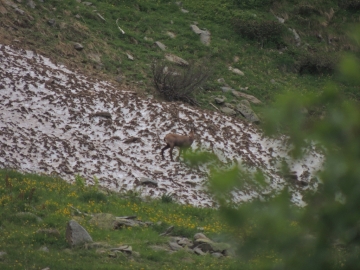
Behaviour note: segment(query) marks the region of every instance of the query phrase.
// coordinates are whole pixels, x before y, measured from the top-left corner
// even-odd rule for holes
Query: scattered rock
[[[224,96],[218,96],[214,98],[215,103],[218,104],[224,104],[225,100],[226,102],[226,97]]]
[[[202,31],[197,25],[193,24],[189,26],[191,27],[191,28],[195,34],[199,34],[199,36],[202,32]]]
[[[221,87],[221,89],[224,93],[232,91],[236,91],[234,89],[230,87],[224,86],[225,87]]]
[[[96,117],[101,117],[109,119],[112,119],[111,114],[108,112],[95,112],[97,113],[93,113],[93,114],[89,116]]]
[[[166,54],[165,57],[168,61],[175,63],[182,66],[187,66],[190,64],[187,61],[175,55],[171,54]]]
[[[233,90],[232,93],[235,96],[239,98],[244,98],[255,104],[261,104],[262,102],[255,97],[254,96],[243,93]]]
[[[201,250],[201,249],[196,247],[196,248],[193,249],[194,253],[198,255],[203,256],[207,254],[205,253]]]
[[[124,246],[120,246],[116,248],[111,248],[110,250],[114,252],[119,251],[128,255],[131,255],[133,251],[132,250],[132,246],[126,245],[122,245]]]
[[[131,54],[127,53],[126,54],[129,60],[133,61],[134,59],[134,58]]]
[[[33,9],[35,9],[36,5],[33,0],[28,0],[27,2],[27,6],[28,6]]]
[[[206,239],[211,240],[202,233],[197,233],[194,235],[194,239],[196,240],[201,239]]]
[[[301,44],[301,39],[299,35],[298,34],[295,29],[289,28],[289,31],[293,33],[295,39],[296,45],[296,46],[300,46]]]
[[[170,242],[172,241],[168,242],[169,246],[172,250],[177,251],[182,249],[184,248],[175,242]]]
[[[165,51],[166,50],[166,46],[162,43],[160,41],[156,41],[155,43],[161,50]]]
[[[166,34],[167,35],[171,38],[172,38],[172,39],[176,37],[177,36],[173,33],[169,31],[167,31]]]
[[[67,225],[66,232],[66,240],[69,245],[73,247],[81,245],[89,242],[93,242],[92,238],[91,237],[87,231],[79,224],[74,220],[70,220]]]
[[[131,137],[129,138],[124,140],[123,142],[127,144],[134,143],[142,142],[140,138],[136,137]]]
[[[223,254],[218,252],[215,252],[211,254],[212,256],[216,258],[220,258],[224,256]]]
[[[55,19],[50,19],[46,22],[51,26],[55,26],[56,22]]]
[[[87,6],[91,6],[93,4],[90,2],[82,2],[82,4]]]
[[[230,108],[226,107],[221,107],[220,109],[224,114],[231,115],[231,116],[236,115],[236,111]]]
[[[241,115],[245,117],[246,120],[253,123],[260,123],[260,121],[258,117],[252,109],[250,104],[248,100],[242,100],[236,107],[236,111],[238,111]]]
[[[190,26],[194,33],[200,35],[200,41],[205,45],[210,45],[210,39],[211,33],[206,29],[202,30],[196,25],[194,24],[190,25]]]
[[[74,46],[75,49],[79,51],[83,50],[84,49],[83,45],[79,43],[75,43]]]
[[[44,246],[40,248],[39,251],[45,252],[49,252],[49,251],[48,247]]]
[[[204,45],[208,46],[210,45],[211,37],[211,33],[207,30],[205,29],[200,35],[200,40]]]
[[[244,72],[243,72],[240,70],[236,68],[234,68],[230,66],[228,69],[234,73],[239,75],[244,76]]]
[[[183,13],[189,13],[189,11],[185,9],[181,8],[180,11]]]
[[[149,184],[153,185],[158,186],[158,182],[155,180],[148,178],[143,177],[141,178],[140,179],[140,183],[143,185]]]
[[[7,253],[3,251],[0,251],[0,260],[2,260],[6,257]]]
[[[152,42],[154,40],[151,38],[149,38],[145,36],[144,39],[144,40]]]

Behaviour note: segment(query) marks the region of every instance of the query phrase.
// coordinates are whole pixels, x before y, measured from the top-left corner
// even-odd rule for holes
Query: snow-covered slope
[[[54,64],[48,59],[32,52],[7,46],[0,45],[0,167],[9,167],[28,172],[47,173],[55,173],[69,181],[73,181],[76,174],[83,176],[91,184],[95,175],[102,185],[118,191],[137,190],[145,196],[158,197],[165,193],[173,193],[181,203],[187,203],[197,206],[213,206],[214,202],[206,191],[208,172],[207,166],[192,168],[181,162],[171,162],[167,151],[165,161],[161,159],[160,150],[164,146],[163,137],[170,132],[183,134],[189,131],[188,124],[193,123],[197,129],[197,140],[192,144],[193,149],[207,149],[217,154],[223,162],[245,164],[253,169],[263,169],[272,189],[280,189],[287,185],[288,180],[282,179],[278,174],[280,163],[285,160],[303,183],[309,182],[321,165],[323,157],[313,149],[309,149],[305,159],[295,162],[291,161],[287,155],[288,149],[283,139],[276,140],[265,138],[257,128],[245,122],[214,112],[202,110],[179,103],[163,102],[138,97],[136,93],[124,91],[107,82],[97,80],[69,70],[64,66]],[[267,192],[248,187],[233,193],[234,201],[239,202],[251,199]],[[301,189],[292,184],[294,202],[301,204]],[[142,177],[150,178],[158,181],[158,186],[139,184]],[[133,137],[133,142],[125,141]]]

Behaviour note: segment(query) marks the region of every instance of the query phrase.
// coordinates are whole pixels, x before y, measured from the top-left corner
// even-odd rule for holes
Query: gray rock
[[[189,247],[193,246],[193,242],[187,238],[182,238],[177,241],[177,242],[180,246],[185,247]]]
[[[169,31],[167,31],[166,34],[167,35],[171,38],[172,38],[172,39],[176,37],[177,36],[173,33]]]
[[[236,111],[230,108],[226,107],[221,107],[220,110],[221,111],[225,114],[233,116],[234,115],[236,115]]]
[[[116,229],[120,229],[124,227],[137,227],[141,225],[142,223],[136,220],[127,219],[121,218],[116,217],[114,222],[113,224],[113,228]]]
[[[298,34],[295,29],[289,28],[289,31],[293,33],[296,44],[296,46],[300,46],[301,44],[301,39],[299,35]]]
[[[219,78],[217,81],[217,82],[222,84],[226,84],[225,79],[223,78]]]
[[[224,96],[218,96],[216,97],[215,97],[214,101],[216,102],[214,103],[220,104],[224,104],[225,100],[226,102],[226,97]]]
[[[93,4],[90,2],[82,2],[82,4],[87,6],[91,6]]]
[[[81,245],[86,243],[93,242],[92,238],[91,237],[87,231],[79,224],[74,220],[70,220],[67,225],[66,232],[66,240],[69,245],[73,247]]]
[[[175,63],[182,66],[187,66],[190,64],[187,61],[175,55],[171,54],[166,54],[165,57],[168,61]]]
[[[7,254],[6,252],[2,251],[0,251],[0,260],[3,260]]]
[[[27,3],[27,4],[30,8],[35,9],[36,5],[33,0],[28,0]]]
[[[168,242],[169,246],[172,250],[177,251],[182,249],[184,248],[175,242],[170,242],[172,241]]]
[[[224,86],[225,87],[221,87],[221,89],[224,93],[234,91],[236,91],[230,87]]]
[[[26,12],[21,9],[17,8],[15,8],[15,12],[21,15],[24,15],[25,13]]]
[[[236,68],[234,68],[230,66],[228,69],[234,73],[239,75],[244,76],[244,72],[243,72],[240,70]]]
[[[44,246],[39,249],[39,250],[43,252],[49,252],[49,251],[48,247]]]
[[[156,41],[155,43],[161,50],[165,51],[166,50],[166,46],[162,43],[160,41]]]
[[[194,239],[196,240],[201,239],[206,239],[211,240],[202,233],[197,233],[194,235]]]
[[[55,26],[56,22],[55,19],[50,19],[46,22],[51,26]]]
[[[204,30],[200,35],[200,40],[204,45],[209,46],[210,44],[211,38],[211,34],[208,30]]]
[[[196,248],[193,249],[193,250],[195,254],[203,256],[207,254],[205,253],[201,250],[201,249],[196,247]]]
[[[250,95],[240,92],[233,90],[232,93],[235,97],[242,98],[244,98],[250,101],[255,104],[261,104],[262,102],[255,97],[251,95]]]
[[[223,257],[223,254],[218,252],[215,252],[211,254],[212,256],[216,258],[220,258]]]
[[[183,13],[189,13],[189,11],[185,9],[181,8],[180,11]]]
[[[155,180],[148,178],[143,177],[141,178],[140,179],[140,183],[143,185],[151,184],[152,185],[158,186],[158,182]]]
[[[83,50],[83,48],[84,48],[82,44],[78,43],[75,43],[74,46],[75,49],[79,51]]]
[[[191,25],[190,26],[194,33],[199,34],[199,35],[203,32],[197,25],[193,24]]]
[[[245,117],[246,120],[253,123],[260,123],[260,121],[258,117],[252,109],[250,104],[249,101],[245,100],[242,100],[236,107],[236,111],[238,111],[241,115]]]

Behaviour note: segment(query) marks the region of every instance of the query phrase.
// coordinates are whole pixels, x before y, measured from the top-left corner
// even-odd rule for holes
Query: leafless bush
[[[155,60],[152,64],[153,81],[156,89],[166,100],[171,101],[182,101],[188,103],[192,105],[198,105],[194,95],[201,90],[201,86],[204,85],[207,80],[211,74],[209,66],[203,63],[201,64],[190,64],[184,67],[179,67],[169,63],[163,61],[157,62]]]

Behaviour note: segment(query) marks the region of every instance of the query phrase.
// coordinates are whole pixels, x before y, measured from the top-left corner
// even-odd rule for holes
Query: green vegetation
[[[94,76],[116,80],[120,75],[122,87],[134,89],[141,93],[155,93],[151,64],[155,60],[163,60],[165,53],[172,53],[190,62],[201,63],[204,58],[214,71],[202,93],[196,93],[196,98],[201,107],[213,109],[209,104],[213,95],[221,94],[218,78],[224,78],[226,83],[235,89],[249,87],[247,93],[255,96],[265,103],[270,103],[278,93],[290,91],[301,94],[321,92],[325,83],[337,78],[336,64],[340,53],[345,50],[359,53],[354,44],[346,35],[351,29],[351,24],[359,21],[358,1],[316,0],[293,1],[253,0],[242,1],[228,0],[184,0],[181,7],[172,1],[152,0],[117,1],[113,0],[93,0],[91,6],[72,0],[52,0],[37,4],[35,9],[28,8],[26,4],[19,4],[32,18],[13,13],[2,17],[3,24],[10,25],[16,20],[18,26],[15,36],[23,41],[24,46],[49,56],[58,61],[83,70]],[[208,29],[211,33],[211,44],[207,47],[201,43],[198,35],[192,32],[190,25],[195,22],[202,29]],[[344,83],[341,88],[343,94],[352,99],[359,100],[359,86],[350,86]],[[1,35],[5,41],[13,39],[14,30],[2,28]],[[229,71],[229,66],[242,70],[246,76],[236,75]],[[168,47],[165,52],[155,46],[154,41],[160,41]],[[84,45],[84,50],[76,51],[73,47],[74,41]],[[295,30],[302,40],[298,45],[290,28]],[[286,20],[283,25],[275,16]],[[188,14],[181,12],[181,8],[188,10]],[[177,37],[171,39],[169,31]],[[130,60],[127,55],[134,56],[134,61]]]
[[[218,238],[228,230],[227,226],[222,223],[217,211],[212,209],[201,209],[186,205],[179,205],[171,202],[171,195],[165,195],[159,200],[145,201],[131,193],[123,194],[101,190],[93,186],[85,187],[82,183],[81,177],[77,175],[74,184],[70,184],[57,177],[23,174],[8,170],[0,170],[0,251],[4,251],[8,254],[0,258],[0,269],[42,269],[46,267],[53,269],[175,269],[191,269],[195,267],[202,269],[237,269],[235,259],[228,258],[221,260],[208,256],[200,256],[183,251],[170,255],[164,251],[155,251],[150,248],[151,245],[167,244],[168,238],[160,235],[171,225],[175,226],[171,235],[192,238],[197,231],[197,227],[202,227],[206,236]],[[133,250],[140,253],[139,257],[119,256],[115,258],[108,257],[108,253],[100,254],[96,253],[95,249],[77,248],[71,249],[65,239],[66,223],[73,218],[77,221],[89,232],[95,242],[105,242],[114,246],[131,245]],[[116,216],[129,216],[136,215],[139,220],[153,222],[154,226],[124,228],[120,230],[102,229],[88,222],[89,214],[110,213]],[[47,234],[37,233],[41,229],[56,229],[58,234]],[[48,248],[49,252],[40,250],[44,245]]]

